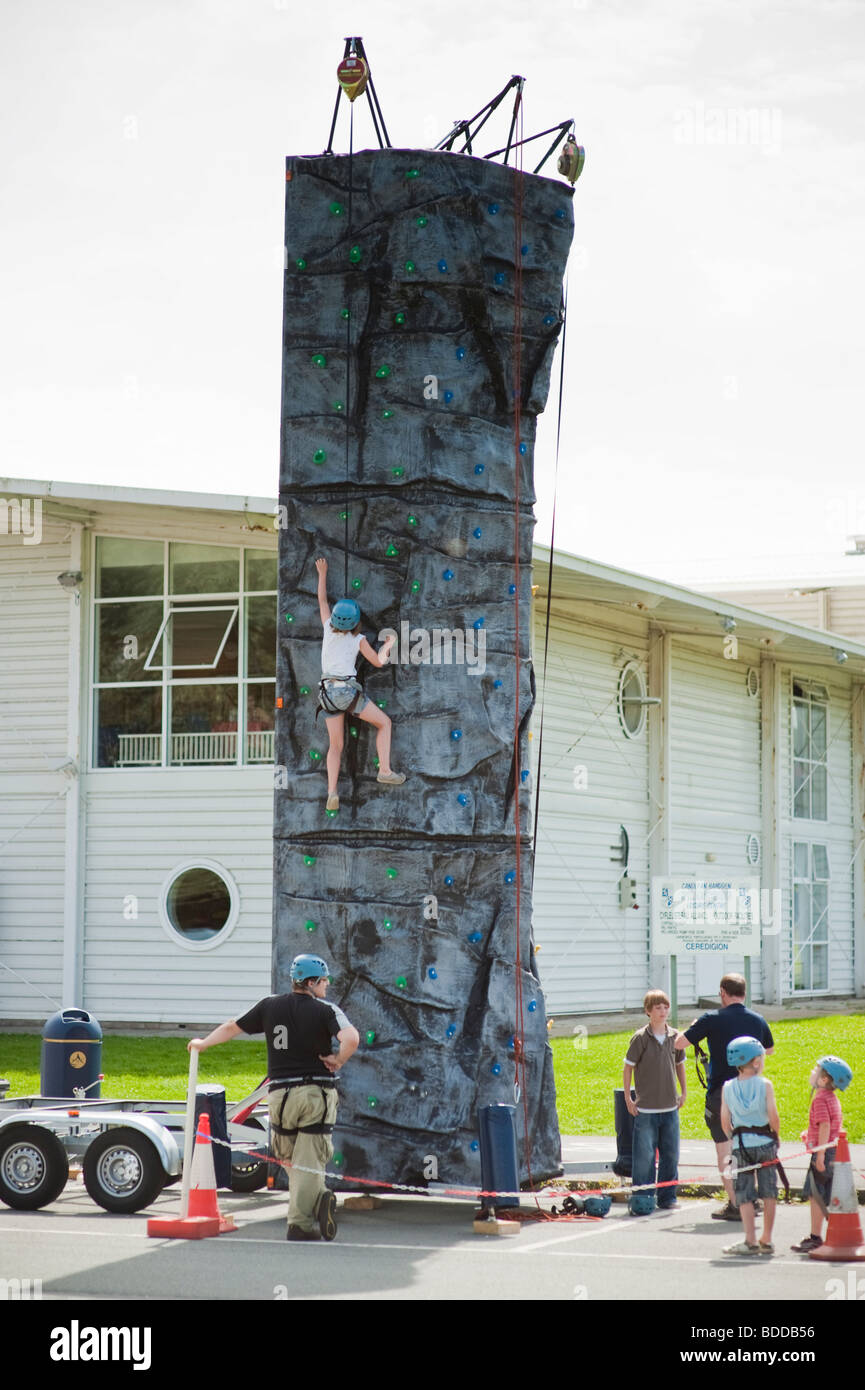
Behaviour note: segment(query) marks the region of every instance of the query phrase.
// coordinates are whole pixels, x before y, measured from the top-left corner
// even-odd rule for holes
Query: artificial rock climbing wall
[[[530,641],[533,456],[536,416],[544,407],[561,316],[561,283],[573,229],[570,185],[460,154],[388,149],[353,155],[287,159],[280,521],[280,618],[275,813],[274,991],[288,990],[290,960],[305,949],[324,955],[335,978],[329,993],[360,1031],[362,1047],[341,1074],[339,1119],[334,1139],[337,1172],[403,1183],[479,1183],[478,1106],[514,1100],[514,1040],[522,1030],[532,1175],[551,1175],[561,1167],[552,1064],[531,936],[530,780],[527,729],[534,693]],[[374,732],[364,721],[348,717],[338,813],[325,814],[327,734],[323,715],[314,721],[321,643],[314,560],[326,556],[330,604],[346,593],[361,605],[363,630],[374,646],[385,628],[400,637],[388,667],[358,666],[366,693],[393,717],[393,767],[408,776],[399,789],[376,783]],[[520,320],[520,440],[514,426],[514,333]],[[518,949],[515,782],[518,789],[521,845]],[[516,1112],[521,1176],[527,1177],[523,1101]],[[513,757],[517,690],[520,719],[517,759]],[[516,1014],[517,983],[522,985],[523,1019]],[[521,573],[515,592],[517,532]]]

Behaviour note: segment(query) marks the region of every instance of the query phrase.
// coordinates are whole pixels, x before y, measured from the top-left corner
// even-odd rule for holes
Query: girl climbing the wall
[[[392,722],[388,715],[367,699],[355,674],[358,652],[375,668],[386,666],[395,637],[388,638],[377,655],[360,631],[360,606],[352,599],[339,599],[331,612],[327,598],[327,560],[321,557],[315,561],[318,577],[318,596],[323,635],[318,710],[325,713],[329,739],[327,759],[328,791],[326,811],[336,811],[339,807],[337,787],[344,742],[345,714],[354,714],[376,728],[376,750],[379,761],[378,782],[390,786],[403,785],[405,774],[393,772],[390,765]]]

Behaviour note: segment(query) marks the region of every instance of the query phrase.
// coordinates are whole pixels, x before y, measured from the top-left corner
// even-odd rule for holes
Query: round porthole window
[[[205,950],[222,943],[236,925],[239,909],[239,897],[236,885],[225,869],[212,861],[198,860],[176,868],[163,885],[160,901],[160,916],[163,927],[174,942],[188,949]]]
[[[644,729],[646,720],[646,707],[644,703],[646,696],[646,686],[642,671],[635,662],[629,662],[623,668],[619,677],[617,697],[619,719],[626,737],[633,738],[638,737]]]

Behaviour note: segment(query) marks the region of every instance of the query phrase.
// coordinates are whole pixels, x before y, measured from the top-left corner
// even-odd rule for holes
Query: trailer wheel
[[[0,1200],[12,1208],[20,1210],[36,1210],[51,1204],[62,1192],[68,1179],[69,1168],[67,1155],[60,1139],[51,1131],[30,1123],[12,1125],[0,1133]]]
[[[232,1151],[231,1182],[231,1190],[235,1192],[249,1193],[262,1189],[267,1183],[268,1163],[251,1157],[241,1150]],[[244,1127],[264,1131],[264,1126],[256,1119],[251,1117],[244,1121]]]
[[[88,1147],[83,1160],[83,1177],[88,1194],[101,1208],[114,1213],[132,1213],[149,1206],[165,1185],[166,1174],[156,1148],[146,1136],[131,1127],[115,1127],[98,1136]]]

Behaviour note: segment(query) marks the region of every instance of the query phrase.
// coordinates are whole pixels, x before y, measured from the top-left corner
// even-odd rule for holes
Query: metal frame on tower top
[[[343,63],[349,56],[355,56],[363,60],[367,67],[369,73],[364,91],[368,100],[374,128],[380,148],[392,148],[375,88],[361,36],[345,37],[345,48],[343,56]],[[340,99],[344,92],[340,86],[337,94],[327,147],[323,153],[331,155]]]

